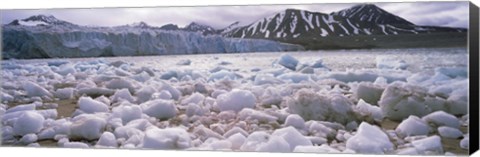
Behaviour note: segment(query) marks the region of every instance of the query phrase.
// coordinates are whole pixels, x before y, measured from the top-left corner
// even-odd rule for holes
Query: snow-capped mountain
[[[193,22],[189,24],[184,28],[182,30],[186,31],[195,32],[199,32],[203,34],[204,35],[218,34],[216,29],[210,26],[201,24],[194,22]]]
[[[247,38],[261,38],[283,40],[281,41],[299,39],[303,40],[308,39],[315,39],[325,37],[330,37],[364,35],[386,35],[409,34],[414,34],[438,32],[465,32],[467,29],[438,27],[422,26],[418,26],[402,18],[392,14],[372,4],[362,4],[346,9],[328,14],[317,12],[312,12],[304,10],[288,9],[284,11],[257,21],[249,25],[235,29],[229,32],[224,33],[224,36],[230,37]]]
[[[76,25],[69,22],[61,20],[58,19],[51,15],[36,15],[24,19],[18,20],[18,19],[13,21],[7,25],[14,25],[33,26],[41,26],[56,25],[68,26],[72,26]]]

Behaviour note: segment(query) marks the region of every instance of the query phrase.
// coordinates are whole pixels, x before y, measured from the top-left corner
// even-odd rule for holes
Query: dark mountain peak
[[[52,15],[47,15],[39,14],[41,15],[35,15],[21,20],[17,20],[19,19],[13,21],[8,25],[24,25],[28,26],[49,25],[74,25],[74,24],[61,20],[58,19]]]
[[[331,15],[341,16],[342,17],[347,18],[351,20],[355,20],[361,22],[365,22],[371,24],[380,24],[401,25],[414,25],[414,24],[402,18],[388,12],[377,6],[373,4],[367,4],[369,3],[365,4],[362,4],[356,5],[350,8],[345,9],[337,12],[332,12]]]
[[[160,29],[167,30],[179,30],[180,29],[177,25],[173,24],[168,24],[161,26]]]
[[[217,30],[210,26],[201,24],[196,22],[192,22],[182,29],[185,31],[197,32],[201,32],[203,35],[216,34],[217,34]]]

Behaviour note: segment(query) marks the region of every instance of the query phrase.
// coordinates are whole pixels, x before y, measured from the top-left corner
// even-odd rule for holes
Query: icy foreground
[[[468,149],[468,132],[463,131],[468,127],[467,100],[468,79],[465,74],[467,68],[446,66],[423,71],[399,68],[376,67],[377,59],[365,60],[370,63],[364,67],[374,67],[355,70],[336,69],[327,58],[302,58],[292,54],[285,55],[271,54],[276,57],[269,63],[254,64],[255,68],[244,66],[245,62],[252,63],[256,58],[233,56],[231,61],[227,56],[200,56],[189,58],[188,64],[178,64],[180,59],[138,62],[119,58],[64,60],[6,61],[2,63],[2,83],[0,111],[2,126],[2,144],[26,146],[53,146],[75,148],[169,149],[184,150],[219,150],[242,151],[341,153],[392,154],[444,154],[464,152]],[[269,61],[267,57],[258,57],[264,61]],[[447,139],[455,143],[443,143]],[[312,72],[304,73],[306,68]]]
[[[230,53],[247,52],[263,52],[294,51],[303,50],[303,47],[295,45],[260,39],[243,39],[225,38],[219,35],[205,36],[199,33],[176,31],[170,31],[151,29],[145,29],[125,26],[108,28],[109,27],[71,27],[60,25],[55,25],[51,26],[6,26],[2,27],[3,58],[57,58],[115,56],[130,56],[153,55],[178,54]]]

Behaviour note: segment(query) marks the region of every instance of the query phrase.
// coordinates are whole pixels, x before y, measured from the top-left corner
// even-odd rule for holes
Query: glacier
[[[260,52],[272,52],[305,50],[302,46],[261,39],[249,39],[225,38],[219,35],[211,35],[205,36],[200,33],[181,31],[172,31],[149,28],[141,28],[129,26],[103,27],[70,26],[58,25],[36,26],[8,25],[3,25],[2,38],[3,50],[2,51],[3,58],[21,58],[25,59],[36,58],[63,58],[86,57],[127,56],[159,55],[178,54],[195,54],[218,53]]]

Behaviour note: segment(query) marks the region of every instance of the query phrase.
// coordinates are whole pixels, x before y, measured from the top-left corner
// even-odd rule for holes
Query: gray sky
[[[209,25],[215,28],[222,28],[236,21],[240,21],[240,25],[246,25],[264,17],[269,16],[282,11],[288,8],[293,8],[325,13],[329,13],[351,7],[357,4],[342,4],[323,4],[301,5],[274,5],[252,6],[224,6],[202,7],[173,7],[141,8],[107,8],[101,9],[97,8],[91,9],[60,9],[38,10],[1,10],[2,24],[8,23],[15,19],[23,19],[33,15],[41,14],[52,15],[60,19],[81,25],[108,26],[117,26],[142,21],[154,26],[161,26],[170,23],[176,24],[181,27],[186,25],[193,21],[196,22]],[[373,3],[389,12],[404,18],[418,25],[448,26],[453,27],[468,27],[468,2],[418,2],[414,3]]]

